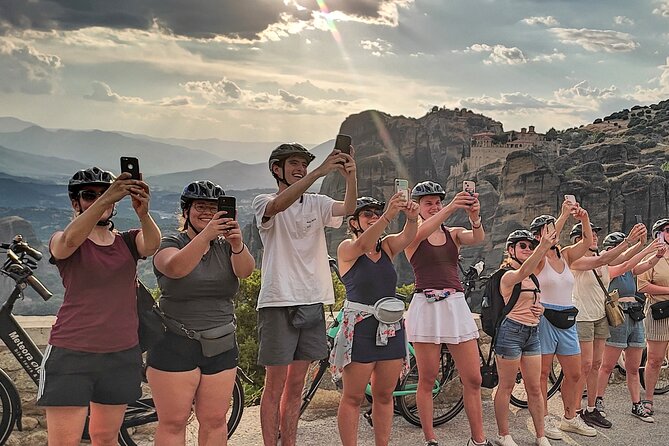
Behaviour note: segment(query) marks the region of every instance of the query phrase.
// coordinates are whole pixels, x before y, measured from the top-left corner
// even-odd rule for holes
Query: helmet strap
[[[197,236],[200,232],[200,231],[196,229],[190,220],[190,212],[192,204],[192,199],[185,210],[186,214],[186,218],[185,227],[184,229],[186,230],[190,227]]]
[[[279,182],[284,184],[288,187],[291,185],[286,181],[285,176],[285,159],[281,159],[281,160],[274,164],[273,165],[273,166],[278,164],[282,171],[282,177],[279,177],[272,169],[272,174],[275,179]]]

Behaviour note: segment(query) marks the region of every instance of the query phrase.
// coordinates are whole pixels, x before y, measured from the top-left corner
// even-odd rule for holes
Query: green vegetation
[[[666,162],[661,165],[661,169],[665,172],[669,172],[669,162]]]

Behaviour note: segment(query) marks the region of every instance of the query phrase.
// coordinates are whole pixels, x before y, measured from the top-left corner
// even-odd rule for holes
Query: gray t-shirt
[[[159,306],[165,314],[179,321],[189,328],[196,330],[204,330],[232,322],[234,315],[233,299],[239,288],[239,281],[233,271],[230,257],[232,248],[224,239],[216,239],[198,265],[187,275],[179,279],[168,278],[154,267],[154,272],[157,278],[157,282],[162,294],[159,302]],[[163,237],[159,251],[170,247],[183,248],[191,241],[186,233],[182,233]]]

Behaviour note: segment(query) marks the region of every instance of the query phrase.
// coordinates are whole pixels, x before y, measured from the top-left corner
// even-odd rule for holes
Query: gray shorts
[[[328,356],[328,349],[325,330],[325,321],[311,328],[305,329],[297,329],[293,327],[289,314],[290,307],[263,307],[258,310],[258,333],[259,341],[258,364],[264,366],[288,365],[296,360],[302,360],[311,361],[323,359]]]

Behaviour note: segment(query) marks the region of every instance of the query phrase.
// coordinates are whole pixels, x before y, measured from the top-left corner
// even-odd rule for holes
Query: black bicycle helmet
[[[428,180],[415,185],[411,192],[411,197],[413,201],[418,201],[420,197],[426,196],[435,195],[439,196],[442,201],[445,197],[445,192],[441,185],[435,182]]]
[[[619,232],[615,232],[608,234],[605,238],[603,242],[603,248],[612,248],[617,246],[625,240],[626,234]]]
[[[580,222],[573,226],[570,232],[569,236],[572,240],[576,237],[581,237],[582,235],[582,223]],[[598,232],[602,230],[602,228],[594,225],[595,224],[590,223],[590,226],[593,232]]]
[[[509,234],[506,240],[506,248],[510,247],[520,241],[526,241],[530,242],[534,246],[538,245],[538,242],[530,231],[522,229],[513,231]]]
[[[556,218],[550,215],[544,214],[533,219],[529,227],[529,231],[534,234],[538,234],[544,226],[550,222],[556,223]]]
[[[182,211],[186,210],[193,200],[201,200],[214,201],[218,200],[218,197],[226,195],[221,186],[215,184],[207,180],[199,180],[190,183],[184,188],[180,198],[180,203]]]
[[[305,147],[298,143],[293,142],[289,143],[281,144],[271,152],[268,164],[269,169],[273,174],[272,168],[274,164],[283,160],[291,156],[301,156],[305,158],[308,164],[312,162],[316,156],[309,152]]]
[[[356,200],[356,207],[352,215],[350,216],[355,217],[359,216],[360,211],[366,208],[375,208],[383,210],[385,207],[385,202],[376,199],[372,197],[361,197]]]
[[[657,221],[653,224],[651,232],[653,236],[653,238],[656,238],[658,233],[663,230],[665,226],[669,225],[669,218],[664,218]]]
[[[115,181],[116,177],[111,172],[103,170],[97,167],[92,167],[87,169],[81,170],[75,173],[68,183],[68,194],[71,199],[76,199],[80,190],[85,186],[106,186],[108,187]]]

